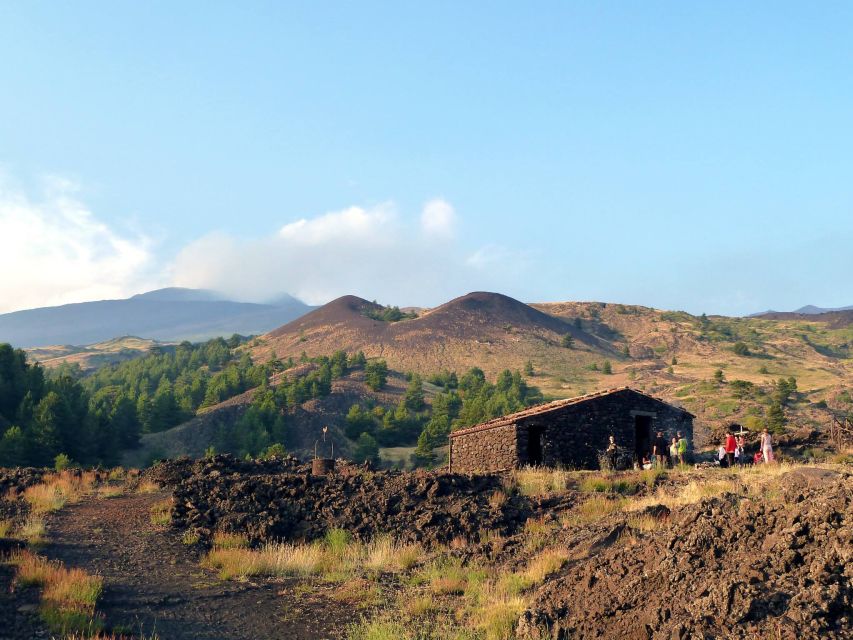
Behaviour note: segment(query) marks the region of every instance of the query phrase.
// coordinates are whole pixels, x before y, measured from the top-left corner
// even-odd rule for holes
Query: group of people
[[[663,431],[658,431],[655,439],[652,444],[651,451],[638,451],[635,465],[640,468],[649,469],[656,465],[662,468],[685,464],[688,448],[688,441],[680,431],[668,442],[664,435]],[[618,448],[613,435],[611,434],[606,452],[611,468],[615,470],[617,464]]]
[[[732,467],[736,465],[741,467],[750,464],[773,463],[774,459],[772,437],[766,428],[761,433],[758,451],[750,458],[746,450],[746,442],[742,428],[736,437],[733,429],[741,425],[732,424],[727,432],[724,440],[718,450],[718,462],[721,468]]]

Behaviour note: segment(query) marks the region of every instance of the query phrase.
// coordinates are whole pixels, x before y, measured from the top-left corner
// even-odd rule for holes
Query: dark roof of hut
[[[621,392],[629,391],[648,398],[694,417],[695,416],[683,408],[672,404],[660,399],[627,386],[623,386],[604,390],[566,399],[562,399],[535,405],[514,413],[498,417],[486,422],[452,432],[448,435],[453,437],[513,424],[527,418],[544,414],[567,407]]]

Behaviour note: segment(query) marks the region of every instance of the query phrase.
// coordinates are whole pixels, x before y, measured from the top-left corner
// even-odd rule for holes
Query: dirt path
[[[43,553],[73,566],[104,576],[105,588],[97,609],[103,613],[110,628],[123,628],[146,636],[156,632],[160,640],[236,640],[340,638],[348,617],[341,604],[316,595],[299,595],[294,581],[268,582],[221,582],[213,573],[199,568],[199,554],[182,544],[176,533],[159,529],[150,523],[150,509],[153,504],[166,498],[165,494],[131,495],[100,499],[91,497],[62,510],[50,522],[50,543]]]

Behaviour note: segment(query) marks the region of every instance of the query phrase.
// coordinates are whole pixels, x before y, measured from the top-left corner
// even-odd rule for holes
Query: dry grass
[[[197,544],[200,540],[200,536],[198,532],[192,530],[188,530],[184,532],[182,538],[182,542],[184,545],[191,546]]]
[[[109,471],[108,476],[108,480],[119,482],[123,481],[127,478],[128,472],[122,467],[115,467]]]
[[[662,505],[671,509],[690,504],[694,504],[706,498],[718,496],[727,493],[738,493],[738,481],[730,479],[717,479],[715,480],[695,480],[690,482],[674,491],[659,487],[653,494],[631,502],[627,507],[629,511],[643,510],[651,506]]]
[[[508,497],[505,492],[500,490],[495,490],[490,496],[488,501],[491,508],[498,510],[502,508],[506,504]]]
[[[527,467],[513,472],[511,478],[514,485],[521,494],[527,496],[542,496],[565,492],[568,484],[569,472],[561,470],[533,467]]]
[[[150,520],[153,525],[158,526],[168,526],[171,522],[172,499],[168,499],[156,503],[151,506],[150,513]]]
[[[656,517],[653,515],[648,514],[644,515],[638,515],[627,518],[627,524],[633,529],[645,532],[657,530],[666,524],[666,519]]]
[[[613,513],[624,510],[628,503],[627,499],[620,497],[613,498],[602,495],[594,495],[584,502],[575,510],[565,515],[562,519],[563,526],[578,526],[592,523],[602,519]]]
[[[432,594],[428,594],[430,593],[409,598],[410,597],[401,597],[398,603],[398,607],[412,617],[418,618],[428,616],[438,610],[438,606]]]
[[[93,576],[78,568],[62,569],[54,578],[46,583],[43,594],[43,599],[62,607],[70,607],[76,609],[93,610],[103,588],[103,579],[99,576]]]
[[[25,540],[32,546],[37,546],[43,543],[46,532],[46,526],[43,514],[31,514],[19,529],[17,535]]]
[[[361,578],[354,578],[343,583],[331,593],[331,598],[339,602],[343,602],[361,608],[365,608],[377,606],[382,603],[383,595],[381,590],[377,584]]]
[[[223,549],[243,549],[249,547],[249,542],[247,537],[241,534],[221,532],[216,532],[213,537],[213,541],[212,541],[214,548]]]
[[[488,605],[478,610],[474,617],[475,624],[482,632],[485,640],[512,640],[516,637],[514,633],[517,620],[527,607],[527,600],[520,596],[498,595],[487,595]]]
[[[140,494],[148,494],[157,493],[160,489],[159,485],[149,480],[143,480],[137,485],[136,492]]]
[[[40,612],[43,619],[54,629],[63,633],[87,631],[92,635],[97,633],[97,625],[93,619],[95,606],[103,590],[103,579],[99,576],[93,576],[78,568],[67,568],[57,561],[52,561],[27,551],[19,551],[11,556],[9,562],[16,566],[15,584],[22,586],[36,586],[42,588]]]
[[[526,522],[524,528],[524,548],[530,552],[537,552],[549,544],[554,532],[554,525],[543,517],[539,518],[529,518]]]
[[[652,468],[654,469],[642,470],[639,474],[640,481],[646,485],[649,489],[653,489],[660,480],[666,479],[668,473],[664,470],[659,468]]]
[[[90,491],[97,481],[97,475],[93,472],[87,472],[81,473],[70,470],[66,470],[59,473],[46,475],[40,484],[29,487],[23,492],[23,499],[28,502],[33,513],[47,513],[59,510],[67,504],[76,502],[84,495]]]
[[[561,549],[552,549],[544,551],[533,558],[528,565],[524,574],[531,582],[531,586],[543,582],[547,576],[558,571],[563,567],[567,560],[567,554],[565,550]]]
[[[426,585],[429,592],[435,595],[468,595],[477,591],[486,577],[486,573],[480,567],[471,565],[465,566],[459,557],[443,557],[434,560],[425,565],[411,577],[411,583],[415,585]]]
[[[9,518],[4,520],[0,520],[0,538],[4,538],[9,536],[12,531],[13,527],[13,522]]]
[[[597,476],[589,476],[582,480],[579,487],[581,491],[592,493],[616,493],[624,495],[634,495],[638,490],[638,482],[622,478],[613,478]]]
[[[515,637],[515,625],[522,612],[527,608],[528,600],[523,594],[544,581],[546,577],[560,570],[567,561],[567,553],[561,549],[550,549],[537,554],[528,564],[526,568],[519,572],[500,574],[484,582],[476,593],[465,594],[474,601],[469,608],[470,619],[473,624],[487,640],[509,640]]]
[[[243,538],[238,540],[231,533],[214,539],[214,548],[204,560],[205,566],[216,569],[222,579],[241,578],[258,575],[277,576],[324,576],[328,578],[345,580],[360,572],[404,572],[412,568],[423,557],[423,548],[417,544],[401,544],[388,537],[380,537],[367,544],[356,542],[339,533],[332,533],[322,542],[304,545],[280,544],[269,544],[257,549],[247,549]]]
[[[97,490],[97,494],[98,498],[107,499],[119,497],[123,495],[124,491],[122,487],[113,485],[104,485]]]
[[[390,537],[380,537],[364,547],[364,566],[368,569],[378,571],[386,571],[401,572],[410,570],[423,557],[424,551],[420,544],[402,544],[395,541]]]

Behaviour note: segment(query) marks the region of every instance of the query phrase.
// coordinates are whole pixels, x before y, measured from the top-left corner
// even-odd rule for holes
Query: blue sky
[[[525,300],[598,300],[737,315],[767,308],[853,305],[853,74],[853,6],[849,3],[518,3],[0,2],[0,232],[25,236],[0,261],[4,273],[21,273],[0,283],[0,311],[121,295],[170,284],[216,288],[238,297],[258,300],[287,290],[316,303],[347,292],[402,305],[432,305],[474,289],[498,290]]]

